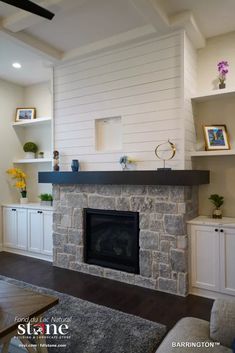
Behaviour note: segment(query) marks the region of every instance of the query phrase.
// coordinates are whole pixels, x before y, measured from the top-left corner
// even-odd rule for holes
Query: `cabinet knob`
[[[16,211],[16,209],[12,209],[12,211]]]
[[[44,212],[40,211],[37,211],[38,214],[42,214]]]
[[[225,231],[223,229],[219,229],[221,230],[219,231],[223,233]]]
[[[218,232],[218,229],[216,227],[215,232]]]

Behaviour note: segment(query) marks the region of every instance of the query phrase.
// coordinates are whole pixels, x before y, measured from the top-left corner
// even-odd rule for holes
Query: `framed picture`
[[[32,120],[36,118],[36,108],[17,108],[16,111],[16,118],[15,120],[19,122],[20,121],[28,120]]]
[[[225,150],[230,149],[229,137],[228,136],[226,125],[212,125],[210,126],[205,126],[203,127],[205,140],[205,144],[206,150]]]

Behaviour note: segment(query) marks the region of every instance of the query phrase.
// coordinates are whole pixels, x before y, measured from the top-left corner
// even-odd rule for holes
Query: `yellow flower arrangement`
[[[15,184],[13,185],[18,189],[19,189],[21,194],[23,198],[26,198],[27,194],[27,189],[26,180],[27,176],[21,169],[17,168],[11,168],[6,171],[8,175],[10,175],[12,179],[16,180]]]

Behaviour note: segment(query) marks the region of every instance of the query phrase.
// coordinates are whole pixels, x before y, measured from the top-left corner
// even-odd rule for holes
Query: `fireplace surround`
[[[198,204],[198,186],[164,185],[121,185],[81,184],[65,185],[53,184],[54,205],[53,234],[53,264],[56,266],[144,287],[185,296],[188,294],[188,241],[186,221],[197,216]],[[135,212],[139,213],[139,273],[131,273],[118,269],[113,269],[98,265],[86,263],[84,256],[84,212],[86,208],[105,210]]]

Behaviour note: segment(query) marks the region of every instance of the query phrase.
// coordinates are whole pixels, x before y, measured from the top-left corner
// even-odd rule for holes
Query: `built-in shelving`
[[[224,98],[235,97],[235,88],[234,90],[228,89],[221,89],[217,90],[206,92],[197,96],[195,96],[191,98],[193,102],[203,102],[220,98]]]
[[[220,156],[230,156],[235,155],[235,150],[233,149],[229,150],[225,150],[215,151],[195,151],[190,153],[191,157],[203,157]]]
[[[33,159],[22,159],[14,160],[13,163],[16,164],[24,164],[41,163],[52,163],[52,159],[50,158],[37,158]]]
[[[52,120],[52,118],[50,117],[41,117],[43,118],[39,118],[31,120],[21,121],[17,122],[13,122],[12,125],[14,127],[26,127],[40,125],[49,124]]]

